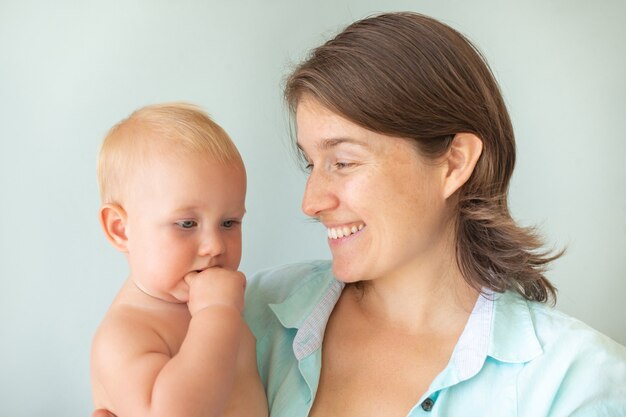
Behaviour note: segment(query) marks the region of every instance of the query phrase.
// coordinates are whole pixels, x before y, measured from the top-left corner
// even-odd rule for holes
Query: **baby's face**
[[[246,177],[242,167],[235,165],[223,165],[205,156],[193,156],[182,158],[163,158],[149,162],[134,179],[125,206],[127,213],[126,233],[128,240],[128,256],[132,278],[141,289],[154,297],[173,302],[188,302],[188,287],[183,278],[189,273],[215,266],[233,270],[238,268],[241,256],[241,225],[245,210]]]

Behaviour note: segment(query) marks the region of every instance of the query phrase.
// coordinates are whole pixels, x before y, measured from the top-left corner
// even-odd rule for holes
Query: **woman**
[[[434,19],[411,13],[391,13],[360,20],[317,49],[288,79],[285,96],[295,117],[298,147],[310,172],[301,208],[327,228],[333,262],[311,262],[280,267],[259,273],[248,282],[246,318],[257,339],[257,357],[272,417],[323,416],[626,416],[626,349],[577,321],[544,305],[555,298],[555,289],[543,275],[547,264],[559,255],[541,252],[542,243],[532,230],[517,227],[507,208],[508,185],[516,158],[513,129],[496,81],[479,53],[461,34]]]
[[[357,22],[316,50],[287,80],[286,98],[295,116],[298,146],[310,171],[301,208],[306,214],[320,221],[328,230],[333,265],[322,262],[279,267],[259,274],[249,283],[246,317],[257,339],[257,359],[273,417],[318,416],[585,416],[626,416],[626,349],[583,324],[543,305],[555,297],[555,289],[544,276],[545,265],[558,256],[541,252],[541,242],[532,231],[518,227],[509,214],[506,195],[515,160],[514,136],[510,120],[494,76],[475,48],[460,33],[430,18],[412,13],[384,14]]]

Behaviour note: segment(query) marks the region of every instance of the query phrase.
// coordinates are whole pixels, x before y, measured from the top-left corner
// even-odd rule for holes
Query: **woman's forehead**
[[[338,114],[328,109],[315,100],[311,100],[301,101],[297,108],[296,115],[297,138],[298,146],[305,149],[313,146],[321,150],[326,150],[342,145],[368,146],[370,143],[370,137],[375,134]]]

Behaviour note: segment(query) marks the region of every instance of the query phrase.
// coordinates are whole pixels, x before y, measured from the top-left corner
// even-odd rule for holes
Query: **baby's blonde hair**
[[[187,103],[168,103],[147,106],[135,111],[131,115],[114,126],[105,137],[100,149],[97,167],[97,174],[102,204],[121,204],[129,178],[135,170],[142,169],[142,162],[151,151],[164,149],[173,156],[205,155],[222,164],[232,163],[243,168],[243,163],[240,154],[227,133],[197,106]]]

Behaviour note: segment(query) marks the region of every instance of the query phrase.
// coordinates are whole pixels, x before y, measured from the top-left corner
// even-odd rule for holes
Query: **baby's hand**
[[[213,306],[226,306],[236,308],[239,312],[243,311],[245,282],[246,284],[245,275],[238,271],[233,271],[217,267],[212,267],[200,272],[191,272],[184,278],[189,286],[189,296],[188,307],[192,316],[203,309]]]

